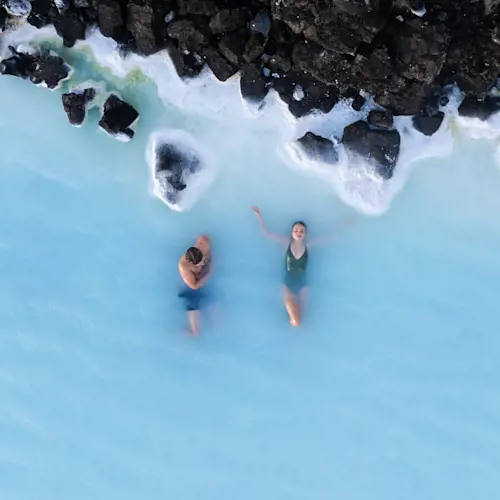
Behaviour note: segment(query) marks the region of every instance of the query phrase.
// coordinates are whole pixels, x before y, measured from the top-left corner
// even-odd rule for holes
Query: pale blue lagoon
[[[463,129],[455,128],[453,154],[414,163],[405,185],[382,214],[370,216],[360,211],[356,223],[330,243],[311,251],[311,297],[303,326],[292,330],[279,296],[284,250],[262,237],[249,206],[258,204],[273,231],[287,233],[293,220],[305,219],[312,235],[323,236],[354,211],[328,183],[290,167],[276,148],[280,131],[261,119],[177,108],[160,100],[154,84],[139,76],[132,78],[105,77],[141,112],[135,138],[124,144],[97,130],[98,110],[93,108],[83,128],[70,127],[61,104],[61,90],[51,92],[10,77],[0,77],[0,319],[0,500],[154,500],[159,499],[202,500],[493,500],[500,490],[500,345],[498,324],[500,273],[500,171],[494,160],[495,141],[471,140]],[[174,212],[151,193],[151,174],[144,155],[151,132],[161,129],[186,130],[217,165],[214,180],[188,212]],[[214,244],[216,313],[204,318],[200,337],[186,336],[177,265],[180,256],[201,231],[210,235]],[[80,66],[81,79],[103,75]]]

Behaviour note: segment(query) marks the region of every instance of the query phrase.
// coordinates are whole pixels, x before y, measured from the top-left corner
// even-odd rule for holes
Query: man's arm
[[[195,276],[193,272],[189,269],[187,269],[185,265],[181,262],[179,264],[179,271],[182,278],[188,287],[195,290],[200,288],[200,281],[197,281]]]

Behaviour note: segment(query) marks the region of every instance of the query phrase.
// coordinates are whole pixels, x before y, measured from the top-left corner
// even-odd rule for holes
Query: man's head
[[[203,255],[199,248],[195,247],[191,247],[186,251],[185,256],[186,260],[191,263],[195,265],[199,264],[202,260],[203,259]]]

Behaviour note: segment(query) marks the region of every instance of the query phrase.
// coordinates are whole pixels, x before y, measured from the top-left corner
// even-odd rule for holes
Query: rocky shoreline
[[[148,55],[168,48],[180,76],[189,78],[198,75],[207,64],[218,79],[225,80],[239,72],[243,97],[260,101],[271,87],[277,91],[295,116],[303,116],[313,109],[328,112],[342,95],[361,99],[359,91],[371,95],[376,103],[397,115],[413,115],[432,116],[437,113],[437,103],[443,85],[455,83],[470,97],[481,102],[499,85],[500,67],[500,1],[494,0],[134,0],[1,0],[0,27],[8,26],[9,18],[25,16],[28,23],[40,28],[51,23],[68,47],[86,36],[87,27],[98,26],[103,35],[114,39],[127,51]]]
[[[88,29],[97,26],[104,36],[113,38],[123,51],[149,55],[164,49],[168,51],[180,78],[195,78],[206,65],[221,82],[239,73],[242,97],[260,103],[271,89],[276,90],[294,116],[301,117],[315,110],[326,113],[343,97],[351,98],[353,109],[361,109],[368,94],[382,110],[373,111],[366,121],[360,121],[346,127],[342,141],[347,150],[373,161],[379,174],[386,179],[391,177],[399,152],[400,138],[392,123],[393,115],[412,115],[414,128],[427,136],[437,132],[444,116],[440,108],[447,103],[447,87],[457,84],[465,96],[459,113],[484,120],[500,109],[500,0],[139,0],[0,0],[0,30],[7,30],[20,18],[38,28],[52,24],[68,48],[85,37]],[[21,56],[13,47],[10,59],[0,62],[0,71],[36,81],[45,80],[52,89],[57,83],[39,69],[55,67],[63,79],[66,68],[54,55]],[[128,126],[135,120],[137,112],[119,100],[108,104],[107,114],[112,117],[99,124],[110,133],[133,137],[133,132]],[[308,133],[297,142],[308,155],[329,163],[334,162],[336,145],[328,139]],[[91,96],[90,91],[63,96],[63,102],[71,123],[80,124],[85,116],[85,107]],[[117,105],[131,115],[121,124]]]

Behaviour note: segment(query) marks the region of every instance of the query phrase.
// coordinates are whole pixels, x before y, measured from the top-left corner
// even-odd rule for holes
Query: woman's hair
[[[195,265],[201,262],[203,255],[199,248],[195,247],[191,247],[186,251],[185,256],[186,260],[191,263]]]
[[[296,225],[300,225],[304,226],[304,227],[307,231],[307,226],[305,222],[298,220],[300,221],[295,221],[292,226],[292,231],[293,229]]]

